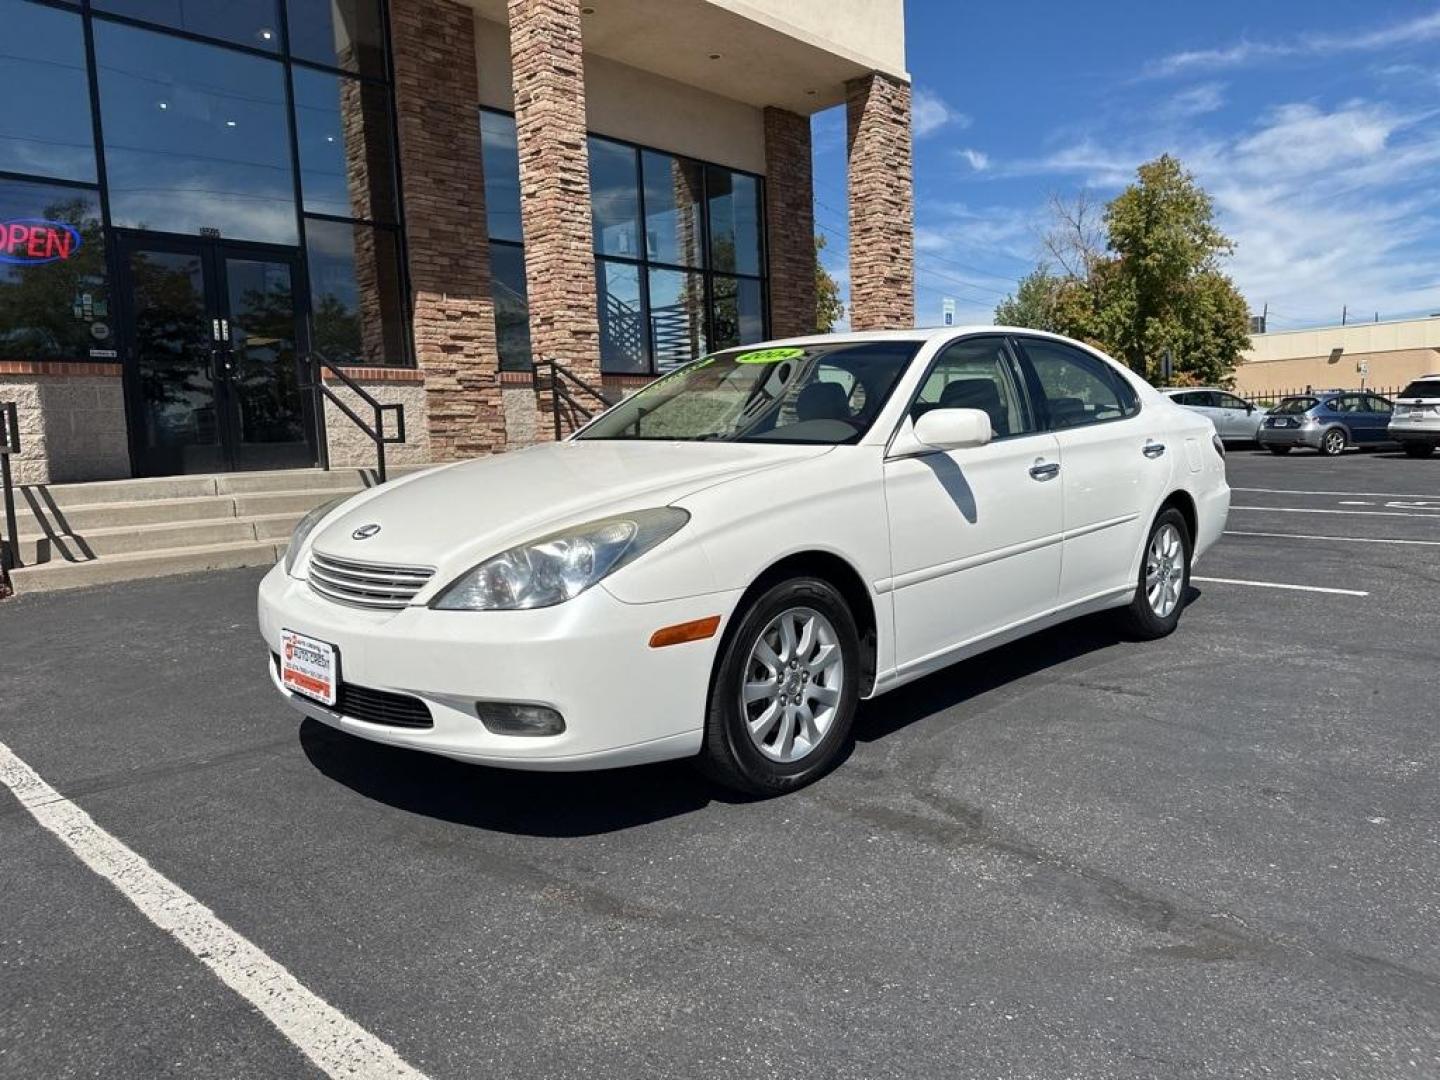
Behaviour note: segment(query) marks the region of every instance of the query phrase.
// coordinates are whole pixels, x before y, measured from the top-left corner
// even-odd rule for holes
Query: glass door
[[[299,345],[303,313],[296,254],[201,239],[139,236],[127,236],[121,240],[122,293],[125,304],[126,371],[132,421],[131,430],[138,474],[144,476],[313,466],[316,459],[312,406],[299,387]]]

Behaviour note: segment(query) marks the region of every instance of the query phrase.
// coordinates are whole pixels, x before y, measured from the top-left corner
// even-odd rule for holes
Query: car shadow
[[[365,797],[403,811],[465,826],[511,834],[554,838],[595,836],[654,823],[704,809],[713,802],[742,804],[753,800],[712,783],[685,761],[590,772],[528,772],[490,768],[356,738],[307,717],[298,729],[302,750],[319,773]],[[890,737],[926,718],[957,707],[1003,685],[1126,642],[1113,620],[1103,613],[1075,620],[946,668],[873,701],[862,703],[856,721],[856,742],[871,743]],[[1193,605],[1201,591],[1192,586],[1187,599]]]

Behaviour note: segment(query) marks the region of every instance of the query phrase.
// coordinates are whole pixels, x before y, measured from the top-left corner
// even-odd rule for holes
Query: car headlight
[[[443,610],[522,610],[553,606],[571,599],[673,535],[690,519],[688,512],[671,506],[612,516],[563,530],[498,554],[465,573],[443,591],[431,606]]]
[[[351,496],[343,495],[322,504],[309,511],[298,523],[293,531],[284,559],[285,570],[288,575],[293,572],[299,553],[309,536],[315,528],[337,505]]]

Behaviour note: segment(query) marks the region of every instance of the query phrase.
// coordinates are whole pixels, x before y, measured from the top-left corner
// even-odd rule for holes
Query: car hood
[[[313,548],[330,555],[376,563],[425,565],[456,573],[509,547],[570,525],[631,510],[667,505],[707,486],[828,453],[831,447],[725,443],[581,440],[533,447],[460,463],[400,481],[393,489],[381,487],[344,506],[314,535]],[[356,529],[379,525],[367,539],[355,539]]]

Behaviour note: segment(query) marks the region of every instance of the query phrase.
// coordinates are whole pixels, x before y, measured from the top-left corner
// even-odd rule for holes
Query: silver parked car
[[[1161,391],[1174,402],[1211,419],[1220,438],[1226,442],[1256,442],[1262,424],[1268,412],[1242,399],[1231,392],[1216,388],[1168,388]]]
[[[1391,439],[1398,442],[1408,456],[1421,458],[1430,456],[1440,445],[1440,373],[1426,375],[1410,383],[1396,398],[1394,411],[1389,422],[1388,433]]]

